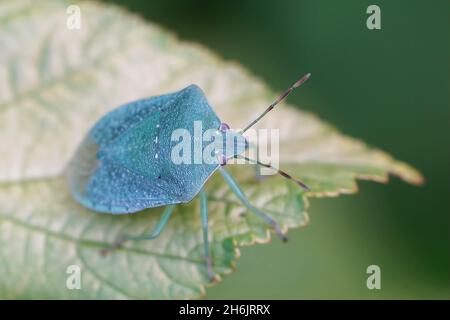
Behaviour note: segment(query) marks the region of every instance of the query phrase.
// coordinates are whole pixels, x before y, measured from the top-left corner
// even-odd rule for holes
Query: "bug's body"
[[[69,165],[67,174],[70,191],[75,199],[88,208],[97,212],[115,214],[133,213],[148,208],[166,206],[163,215],[151,234],[134,237],[121,238],[111,248],[118,248],[125,239],[152,239],[158,236],[168,221],[176,204],[189,202],[200,192],[200,208],[208,275],[210,279],[214,278],[208,243],[208,221],[207,198],[203,185],[218,168],[232,190],[245,206],[268,223],[284,241],[286,238],[275,220],[251,204],[232,177],[223,168],[229,158],[238,157],[271,169],[271,165],[240,156],[249,146],[242,133],[252,126],[293,90],[309,78],[309,73],[288,89],[269,106],[264,113],[251,123],[241,132],[232,131],[227,124],[221,122],[207,101],[201,89],[194,84],[176,92],[141,100],[124,105],[108,113],[97,122],[81,143]],[[192,144],[194,161],[182,162],[174,161],[174,151],[179,141],[173,140],[173,133],[180,129],[193,139]],[[307,189],[303,183],[278,169],[278,173]],[[207,132],[213,132],[209,140],[204,138]],[[210,161],[206,161],[204,156],[209,154]],[[191,144],[187,153],[191,155]],[[195,124],[201,123],[200,130]]]
[[[78,149],[69,166],[68,174],[71,191],[74,197],[85,206],[95,211],[115,214],[132,213],[148,208],[172,204],[189,202],[195,197],[211,174],[218,168],[219,164],[194,163],[186,164],[174,164],[171,158],[171,152],[177,141],[171,141],[171,135],[174,130],[181,128],[186,129],[194,136],[194,121],[201,121],[203,130],[212,129],[216,130],[222,124],[208,103],[201,89],[193,84],[180,91],[173,93],[142,100],[121,106],[104,116],[90,131]],[[206,146],[206,142],[195,141],[202,144],[202,151]]]

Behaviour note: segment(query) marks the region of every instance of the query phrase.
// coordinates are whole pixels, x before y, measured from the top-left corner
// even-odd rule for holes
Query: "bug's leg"
[[[159,236],[161,232],[164,228],[169,220],[174,210],[175,205],[169,205],[165,207],[165,208],[161,218],[151,233],[137,236],[123,235],[119,237],[113,244],[113,245],[100,251],[104,255],[120,247],[128,240],[150,240],[155,238]]]
[[[211,282],[215,279],[212,265],[212,261],[210,253],[208,235],[208,216],[207,197],[206,193],[203,189],[200,193],[200,211],[202,227],[203,232],[204,248],[204,254],[208,276]]]
[[[166,206],[161,218],[151,233],[137,236],[133,236],[127,235],[123,237],[127,240],[150,240],[154,239],[159,236],[162,231],[167,224],[174,210],[175,206],[176,205],[169,205],[167,206]]]
[[[279,225],[275,220],[259,209],[253,206],[249,201],[236,182],[226,170],[222,166],[218,168],[220,172],[232,190],[241,201],[247,208],[258,216],[265,220],[274,230],[276,234],[280,237],[283,242],[287,241],[287,237],[283,234]]]

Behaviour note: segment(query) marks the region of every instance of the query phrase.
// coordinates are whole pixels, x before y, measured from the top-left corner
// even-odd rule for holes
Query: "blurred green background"
[[[449,156],[450,150],[449,57],[450,1],[368,1],[362,0],[252,1],[123,1],[112,1],[176,33],[181,39],[198,42],[215,51],[226,59],[237,61],[263,79],[270,87],[281,91],[301,74],[311,72],[313,77],[301,91],[289,97],[289,102],[314,113],[339,128],[342,132],[359,138],[386,151],[418,168],[426,177],[426,186],[414,187],[393,178],[388,186],[364,181],[360,183],[360,191],[357,195],[328,199],[312,199],[310,211],[311,222],[308,227],[289,231],[290,242],[283,244],[276,241],[269,244],[243,248],[236,272],[219,285],[207,290],[207,298],[241,299],[248,298],[354,298],[365,299],[398,298],[450,298],[450,189]],[[366,267],[373,264],[381,266],[382,290],[368,290],[366,286]],[[366,9],[371,3],[381,7],[382,30],[366,29]]]

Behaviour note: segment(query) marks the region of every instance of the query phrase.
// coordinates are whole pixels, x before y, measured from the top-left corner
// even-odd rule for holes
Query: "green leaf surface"
[[[103,257],[99,251],[112,243],[121,232],[140,234],[154,227],[162,213],[162,209],[153,209],[127,216],[100,215],[83,208],[68,195],[64,173],[67,163],[87,131],[104,113],[123,103],[149,96],[175,91],[193,82],[202,88],[221,119],[236,128],[242,127],[262,111],[277,95],[236,63],[225,62],[199,45],[179,41],[171,34],[116,7],[81,1],[81,30],[69,30],[66,26],[66,9],[72,3],[63,1],[0,1],[0,298],[189,298],[201,296],[209,282],[202,254],[203,245],[198,200],[178,207],[164,232],[156,240],[131,243],[109,255]],[[231,166],[230,170],[252,202],[276,218],[284,230],[305,225],[308,221],[307,210],[307,196],[332,196],[356,191],[356,178],[385,182],[390,173],[414,184],[420,184],[423,180],[417,171],[382,152],[368,147],[361,142],[342,135],[332,127],[310,114],[284,104],[258,125],[263,128],[280,128],[280,166],[304,180],[313,190],[308,194],[281,178],[270,177],[261,182],[256,181],[252,166]],[[238,246],[270,241],[270,231],[264,223],[252,214],[248,214],[217,174],[208,183],[210,219],[210,236],[215,272],[220,275],[230,274],[239,255]],[[82,272],[82,290],[66,289],[67,266],[80,265]]]

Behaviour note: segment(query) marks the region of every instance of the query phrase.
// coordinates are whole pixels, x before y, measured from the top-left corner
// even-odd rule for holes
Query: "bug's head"
[[[227,161],[237,155],[244,153],[249,146],[247,139],[243,136],[241,132],[230,129],[229,125],[222,122],[218,130],[222,138],[221,143],[216,150],[217,155],[219,160],[219,164],[224,165],[228,162]]]
[[[279,96],[273,103],[269,105],[265,111],[242,130],[238,132],[231,129],[226,123],[222,123],[218,129],[218,133],[222,135],[222,142],[217,146],[216,144],[216,153],[219,159],[219,163],[222,165],[226,164],[227,160],[243,153],[249,148],[249,143],[243,135],[247,130],[257,123],[269,112],[274,109],[276,105],[286,98],[294,89],[299,87],[310,78],[311,74],[309,73],[299,79]]]

